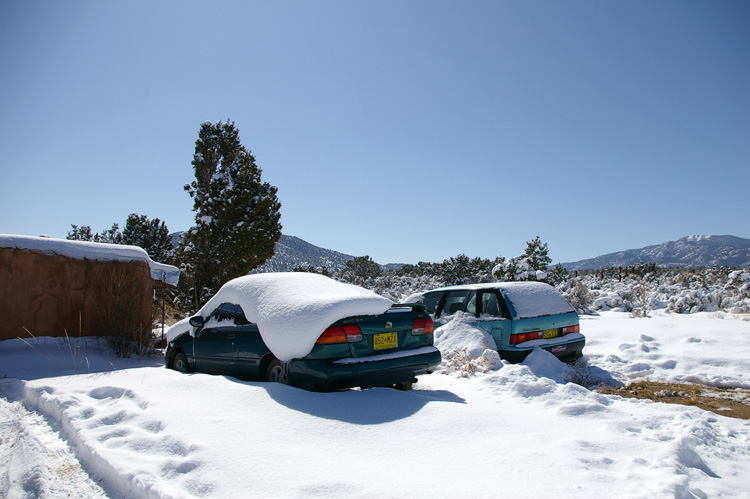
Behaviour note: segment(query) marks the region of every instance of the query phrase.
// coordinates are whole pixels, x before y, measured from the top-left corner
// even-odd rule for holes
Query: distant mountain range
[[[276,245],[274,256],[252,273],[278,272],[287,271],[298,265],[318,267],[327,267],[333,274],[343,269],[347,261],[355,257],[315,246],[295,236],[282,235]]]
[[[693,267],[705,266],[750,267],[750,240],[732,236],[699,236],[686,236],[676,241],[613,253],[575,262],[560,263],[563,267],[570,271],[599,269],[607,267],[624,267],[637,264],[654,262],[660,266]],[[296,266],[326,267],[333,273],[340,271],[353,256],[316,246],[294,236],[282,235],[276,245],[274,257],[252,273],[289,271]],[[383,269],[399,268],[402,264],[386,264]],[[182,233],[171,234],[174,243],[179,241]]]
[[[575,262],[561,263],[563,267],[570,271],[577,270],[590,270],[608,267],[624,267],[641,263],[649,263],[654,262],[660,266],[683,267],[717,266],[734,267],[750,267],[750,240],[728,235],[716,236],[698,236],[686,236],[676,241],[613,253]]]

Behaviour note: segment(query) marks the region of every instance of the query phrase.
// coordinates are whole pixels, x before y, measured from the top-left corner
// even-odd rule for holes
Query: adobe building
[[[174,266],[153,262],[141,247],[27,236],[0,234],[0,336],[0,340],[37,336],[89,336],[107,334],[107,317],[113,307],[119,307],[118,313],[130,322],[150,326],[155,285],[176,286],[180,271]],[[128,288],[128,300],[124,300],[122,290]]]

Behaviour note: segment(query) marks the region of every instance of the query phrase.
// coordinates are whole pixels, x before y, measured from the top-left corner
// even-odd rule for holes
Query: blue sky
[[[572,261],[700,234],[750,237],[747,191],[750,184],[750,3],[743,1],[320,1],[312,2],[70,1],[0,1],[0,233],[65,237],[72,223],[101,231],[137,212],[165,221],[171,231],[185,230],[195,222],[191,199],[182,186],[193,179],[192,157],[201,122],[232,119],[263,171],[263,179],[278,187],[284,232],[320,246],[358,256],[369,255],[378,263],[438,261],[463,253],[471,257],[517,256],[536,235],[546,242],[554,262]]]

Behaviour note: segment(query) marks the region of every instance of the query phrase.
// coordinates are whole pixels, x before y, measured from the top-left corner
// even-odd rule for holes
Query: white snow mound
[[[553,354],[539,347],[535,347],[522,363],[526,366],[539,378],[548,378],[558,383],[566,383],[570,377],[573,368],[557,359]]]
[[[461,351],[465,349],[467,355],[471,357],[480,357],[486,349],[497,350],[496,343],[490,334],[485,330],[472,323],[476,321],[472,316],[458,311],[454,316],[451,321],[442,326],[437,328],[434,333],[434,344],[444,356],[453,351]]]

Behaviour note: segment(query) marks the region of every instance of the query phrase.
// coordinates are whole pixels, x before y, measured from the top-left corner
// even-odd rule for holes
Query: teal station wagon
[[[421,301],[435,320],[436,326],[447,323],[458,311],[475,317],[475,324],[489,332],[496,344],[498,352],[502,358],[512,363],[521,362],[536,347],[540,347],[566,362],[571,362],[581,357],[586,338],[581,334],[578,314],[566,299],[551,286],[540,282],[504,282],[446,287],[432,290],[414,295],[405,301]]]

